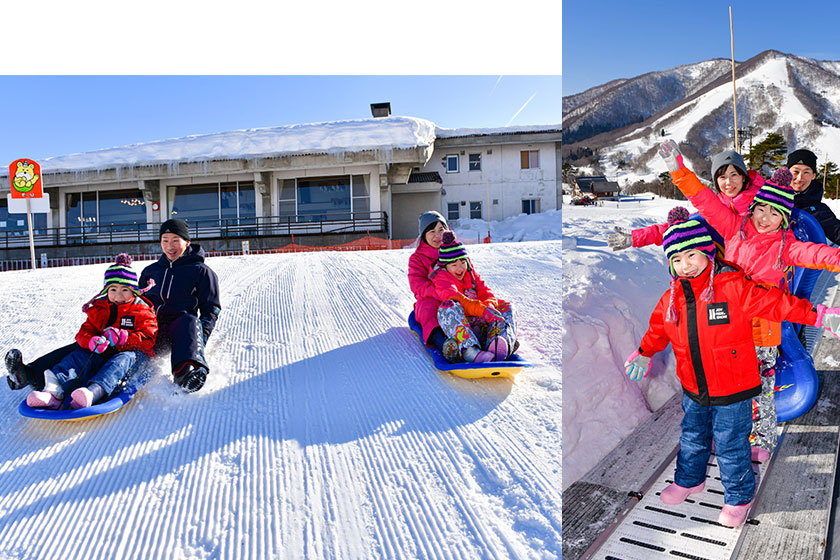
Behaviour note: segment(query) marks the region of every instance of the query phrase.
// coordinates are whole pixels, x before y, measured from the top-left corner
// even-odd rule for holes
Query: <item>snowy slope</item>
[[[510,299],[519,311],[521,353],[536,365],[514,378],[470,381],[437,372],[405,322],[413,303],[406,277],[409,250],[208,258],[221,281],[223,311],[209,345],[211,376],[202,392],[190,395],[177,392],[161,370],[135,401],[110,416],[68,424],[20,418],[16,409],[25,392],[0,391],[0,558],[334,558],[557,558],[561,547],[560,339],[561,241],[469,246],[476,267],[497,295]],[[104,265],[2,273],[0,284],[0,350],[18,346],[28,358],[71,340],[83,318],[80,307],[100,286]]]

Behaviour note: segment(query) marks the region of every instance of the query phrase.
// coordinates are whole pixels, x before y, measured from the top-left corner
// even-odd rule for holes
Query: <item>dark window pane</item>
[[[298,179],[298,213],[303,221],[337,220],[350,218],[350,176],[337,177],[304,179]]]
[[[137,190],[103,191],[99,193],[99,217],[100,225],[113,225],[146,224],[146,204],[141,192],[138,188]],[[136,230],[136,227],[113,228],[120,230]]]

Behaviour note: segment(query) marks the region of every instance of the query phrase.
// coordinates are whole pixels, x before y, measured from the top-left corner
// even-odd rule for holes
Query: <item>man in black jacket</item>
[[[826,204],[822,202],[823,192],[823,185],[814,180],[817,173],[817,156],[808,149],[800,149],[793,152],[788,156],[787,165],[793,175],[791,186],[795,192],[794,203],[795,207],[806,211],[815,217],[823,229],[827,239],[840,246],[840,221]]]
[[[145,294],[155,306],[159,329],[155,347],[155,354],[171,350],[171,366],[175,382],[189,392],[197,391],[202,388],[210,369],[204,355],[205,344],[212,332],[221,309],[217,276],[204,262],[204,253],[199,245],[191,245],[188,227],[184,220],[170,219],[162,224],[160,230],[160,240],[163,253],[158,261],[147,266],[140,275],[139,286],[146,287],[151,279],[155,283]]]

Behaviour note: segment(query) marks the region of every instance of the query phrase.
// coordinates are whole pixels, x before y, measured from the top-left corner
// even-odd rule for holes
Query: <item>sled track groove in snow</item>
[[[15,409],[25,394],[0,388],[0,542],[0,558],[55,558],[70,549],[87,558],[421,558],[555,558],[560,550],[560,440],[550,426],[559,425],[559,337],[541,336],[535,349],[525,337],[522,350],[536,366],[514,380],[469,381],[436,371],[404,321],[413,303],[406,276],[409,250],[208,258],[220,279],[223,309],[206,353],[212,371],[203,390],[187,395],[172,386],[168,360],[161,360],[152,380],[132,402],[110,416],[70,423],[23,419]],[[103,266],[37,271],[62,287],[49,305],[0,281],[0,350],[18,346],[29,360],[43,351],[44,329],[56,325],[49,342],[56,346],[72,338],[83,318],[78,307],[100,287]],[[470,248],[471,257],[488,285],[523,309],[549,300],[560,293],[559,242],[540,242]],[[519,315],[522,332],[543,333],[543,324],[560,324],[559,309],[543,308]],[[11,305],[32,310],[22,329],[15,329]],[[543,258],[548,263],[542,275],[530,269]],[[507,277],[508,268],[524,275],[521,281]],[[50,541],[32,538],[43,532],[54,535]]]

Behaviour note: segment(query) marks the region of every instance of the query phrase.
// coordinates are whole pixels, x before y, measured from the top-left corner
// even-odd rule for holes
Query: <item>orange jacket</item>
[[[117,351],[139,350],[150,357],[154,357],[153,347],[155,342],[158,327],[154,309],[150,301],[137,294],[132,302],[119,305],[112,304],[108,301],[107,296],[103,295],[94,300],[87,311],[87,319],[83,324],[76,336],[77,343],[83,348],[87,349],[91,338],[101,335],[105,328],[112,327],[128,331],[127,344],[116,347]]]

